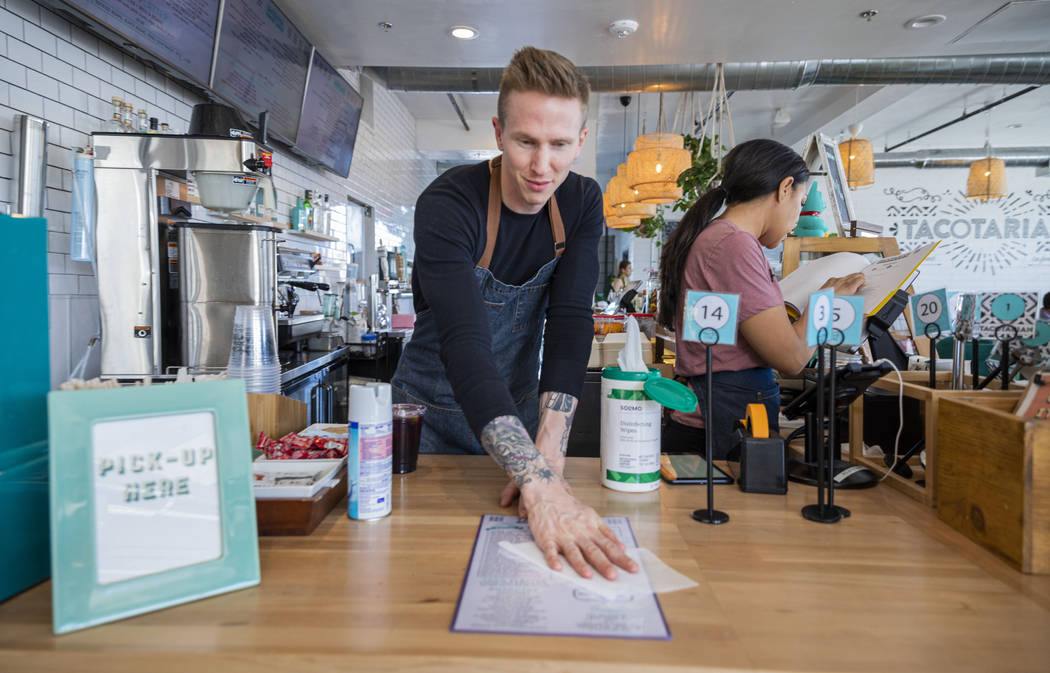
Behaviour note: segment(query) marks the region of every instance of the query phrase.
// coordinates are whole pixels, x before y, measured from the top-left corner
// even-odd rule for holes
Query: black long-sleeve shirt
[[[476,436],[495,417],[518,414],[506,382],[497,374],[485,308],[474,270],[485,249],[489,177],[488,165],[484,163],[455,167],[438,177],[419,197],[415,210],[413,292],[416,313],[431,307],[438,328],[441,358],[455,397]],[[555,194],[565,228],[566,246],[550,283],[539,392],[562,392],[580,398],[593,332],[591,305],[598,274],[597,246],[604,224],[600,186],[592,179],[570,172]],[[503,206],[497,240],[489,269],[497,280],[516,286],[524,283],[555,256],[547,207],[535,214],[518,214]]]

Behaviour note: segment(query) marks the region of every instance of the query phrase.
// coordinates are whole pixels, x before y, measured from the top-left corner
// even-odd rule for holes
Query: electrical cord
[[[879,480],[881,482],[886,479],[889,475],[896,468],[899,461],[899,443],[903,428],[904,417],[903,416],[903,379],[900,371],[891,361],[885,358],[881,358],[872,364],[877,364],[884,362],[890,365],[897,375],[899,386],[899,423],[894,445],[893,462]]]

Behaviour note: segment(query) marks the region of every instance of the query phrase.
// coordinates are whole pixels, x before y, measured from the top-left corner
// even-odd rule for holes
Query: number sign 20
[[[736,330],[736,319],[739,300],[739,295],[734,294],[712,293],[690,290],[687,294],[683,322],[683,339],[687,341],[697,341],[708,344],[731,345],[735,344]]]
[[[928,335],[935,335],[938,331],[945,336],[951,328],[949,313],[947,309],[947,294],[945,288],[933,291],[911,296],[912,312],[917,336]],[[935,325],[936,329],[927,326],[930,325]]]

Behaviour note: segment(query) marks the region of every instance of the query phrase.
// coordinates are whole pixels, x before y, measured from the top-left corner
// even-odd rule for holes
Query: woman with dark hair
[[[632,272],[632,263],[628,260],[624,259],[619,263],[617,275],[611,280],[611,289],[618,292],[624,289],[626,283],[630,281],[630,277]]]
[[[700,398],[700,410],[705,409],[703,395],[706,389],[706,347],[700,343],[682,341],[683,310],[687,290],[739,294],[737,344],[719,346],[713,350],[714,459],[723,459],[730,448],[734,420],[743,418],[748,403],[764,403],[773,430],[778,429],[779,391],[772,369],[795,374],[809,361],[814,349],[805,344],[805,317],[792,325],[787,315],[779,286],[761,248],[775,249],[795,226],[807,194],[808,170],[802,158],[789,147],[767,138],[743,142],[728,153],[722,183],[712,187],[688,210],[664,247],[661,259],[661,286],[663,294],[658,319],[661,324],[676,331],[676,375],[687,377]],[[865,284],[862,273],[827,281],[837,294],[852,295]],[[686,425],[703,425],[702,413],[689,417],[671,417]]]
[[[1042,302],[1042,307],[1039,314],[1039,320],[1044,321],[1050,322],[1050,292],[1043,295]]]

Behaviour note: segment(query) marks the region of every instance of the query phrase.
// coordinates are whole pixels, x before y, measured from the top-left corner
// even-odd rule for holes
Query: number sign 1
[[[808,308],[806,315],[807,324],[806,337],[808,346],[816,346],[822,343],[833,342],[831,332],[833,315],[832,308],[834,293],[830,288],[815,293],[810,296]],[[824,330],[823,335],[820,330]]]
[[[736,332],[736,319],[739,300],[739,295],[733,294],[712,293],[690,290],[687,294],[683,324],[683,339],[687,341],[697,341],[708,344],[731,345],[735,344]]]
[[[916,336],[935,335],[939,332],[946,337],[951,329],[950,319],[947,308],[947,294],[945,288],[912,296],[911,300],[913,317],[916,328]],[[930,325],[935,325],[936,329],[927,326]]]
[[[1005,340],[1033,338],[1035,336],[1039,301],[1039,294],[1031,292],[1008,293],[986,293],[981,295],[979,332],[982,337]]]
[[[859,296],[840,296],[836,295],[833,299],[832,322],[831,334],[828,339],[829,344],[836,346],[849,345],[860,345],[862,338],[862,332],[864,313],[864,298]]]

